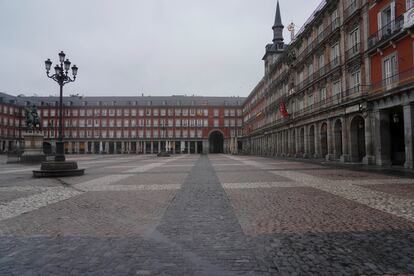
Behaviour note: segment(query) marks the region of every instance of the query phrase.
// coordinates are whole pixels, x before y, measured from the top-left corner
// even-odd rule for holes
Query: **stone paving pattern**
[[[414,179],[388,173],[277,159],[247,156],[214,155],[204,156],[186,155],[163,158],[147,155],[117,155],[106,156],[85,155],[69,157],[79,161],[80,167],[87,169],[85,176],[56,179],[32,179],[31,172],[36,166],[5,164],[5,158],[0,155],[0,275],[321,275],[414,275]]]

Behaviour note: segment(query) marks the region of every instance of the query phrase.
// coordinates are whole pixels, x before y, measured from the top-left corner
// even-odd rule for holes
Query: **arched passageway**
[[[312,157],[315,155],[315,127],[312,125],[309,130],[309,151]]]
[[[224,151],[224,136],[222,132],[218,131],[214,131],[210,133],[209,138],[209,152],[212,153],[223,153]]]
[[[365,147],[365,123],[364,119],[360,116],[357,116],[352,119],[350,127],[350,131],[351,137],[350,136],[351,148],[351,158],[353,162],[361,162],[363,158],[366,154]]]
[[[327,132],[327,124],[325,123],[324,122],[321,126],[320,133],[321,141],[320,139],[321,149],[322,158],[325,158],[328,153],[328,149]]]
[[[343,154],[342,149],[342,124],[341,120],[336,120],[334,127],[334,136],[335,154],[335,158],[339,159],[342,154]]]

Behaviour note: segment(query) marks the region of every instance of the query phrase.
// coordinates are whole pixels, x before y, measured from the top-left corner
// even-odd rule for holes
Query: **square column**
[[[406,168],[413,169],[413,157],[414,153],[413,140],[412,142],[413,137],[414,117],[414,112],[412,104],[407,104],[403,106],[404,123],[405,153],[405,160],[404,167]]]
[[[365,146],[366,154],[363,159],[363,163],[368,165],[373,164],[375,164],[375,158],[373,150],[373,143],[372,130],[373,132],[372,125],[372,115],[370,111],[365,117]]]
[[[327,149],[328,153],[326,157],[326,160],[334,160],[335,158],[334,153],[334,149],[333,142],[334,144],[333,133],[333,121],[329,119],[327,121],[327,144],[328,148]]]
[[[321,146],[321,129],[320,131],[321,125],[319,123],[315,123],[315,156],[313,157],[317,158],[325,158],[323,157],[322,157]]]
[[[348,149],[349,139],[348,135],[350,132],[349,127],[349,123],[347,119],[348,118],[343,117],[345,118],[341,118],[342,128],[342,134],[341,132],[342,138],[342,154],[340,157],[340,161],[342,162],[346,162],[350,161],[350,157]]]
[[[373,121],[374,123],[373,130],[374,134],[375,156],[375,161],[377,165],[382,166],[388,166],[392,164],[391,159],[390,153],[391,151],[390,146],[391,139],[389,131],[390,126],[389,125],[389,115],[387,111],[376,110],[373,115],[374,119]]]

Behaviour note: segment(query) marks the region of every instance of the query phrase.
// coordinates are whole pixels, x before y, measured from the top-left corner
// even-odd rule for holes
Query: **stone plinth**
[[[57,177],[76,176],[83,175],[84,173],[84,169],[79,169],[77,163],[72,161],[48,161],[46,162],[42,162],[40,170],[33,171],[34,177]]]
[[[43,143],[44,137],[43,133],[35,131],[33,132],[29,132],[23,133],[24,145],[24,151],[21,157],[21,162],[24,163],[39,163],[46,160],[46,156],[43,152]]]

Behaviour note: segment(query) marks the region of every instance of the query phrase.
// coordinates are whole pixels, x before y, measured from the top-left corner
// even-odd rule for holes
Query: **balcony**
[[[346,103],[351,100],[365,96],[367,91],[364,86],[357,86],[341,92],[328,98],[322,99],[315,103],[293,113],[291,118],[297,118],[320,111],[324,110],[337,105]]]
[[[329,73],[334,69],[340,66],[340,57],[336,57],[329,63],[322,67],[317,71],[315,72],[310,76],[296,86],[296,91],[300,91],[312,84],[315,81]]]
[[[379,45],[379,44],[388,40],[392,38],[399,33],[400,33],[403,28],[404,20],[404,15],[402,15],[397,18],[386,25],[368,38],[368,48],[372,48]]]
[[[301,52],[298,55],[296,59],[296,64],[300,63],[302,61],[311,53],[315,50],[320,43],[321,43],[332,34],[333,34],[335,30],[339,29],[340,25],[340,18],[338,17],[331,22],[313,41],[308,44],[306,48]]]
[[[349,6],[344,10],[344,21],[345,21],[352,17],[361,7],[361,5],[360,0],[353,0]]]
[[[389,91],[402,85],[408,84],[414,82],[414,68],[411,68],[411,69],[404,71],[384,79],[378,82],[371,85],[371,89],[370,92],[373,93],[379,93]]]
[[[360,43],[358,43],[356,44],[346,51],[346,55],[345,56],[347,61],[354,57],[358,55],[362,52],[362,44]]]

